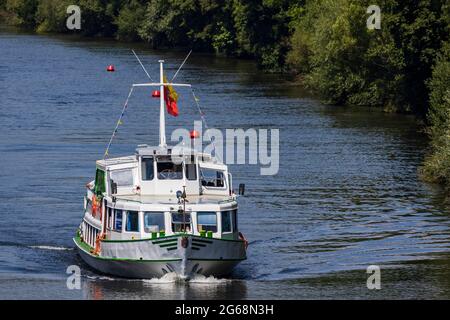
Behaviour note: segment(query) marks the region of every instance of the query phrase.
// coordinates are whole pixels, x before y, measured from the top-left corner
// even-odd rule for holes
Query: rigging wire
[[[206,129],[206,134],[209,140],[213,144],[214,150],[216,150],[216,146],[214,140],[211,139],[211,137],[208,132],[209,128],[206,121],[206,117],[204,112],[202,110],[199,103],[199,99],[196,95],[193,88],[191,86],[191,92],[193,96],[196,106],[203,124]],[[215,152],[215,156],[222,162],[222,159],[219,158],[217,152]]]
[[[142,63],[140,59],[137,55],[133,49],[131,50],[141,66],[144,71],[149,79],[153,82],[153,80]]]
[[[176,77],[179,72],[184,65],[191,54],[192,52],[192,48],[187,55],[178,69],[174,75],[171,80],[172,83],[173,81]]]
[[[108,157],[110,147],[115,136],[117,132],[119,125],[122,124],[122,119],[128,106],[128,102],[132,94],[134,87],[132,86],[130,90],[127,98],[122,109],[122,111],[118,121],[117,122],[114,130],[112,134],[106,149],[104,154],[103,159],[106,159],[107,155]]]

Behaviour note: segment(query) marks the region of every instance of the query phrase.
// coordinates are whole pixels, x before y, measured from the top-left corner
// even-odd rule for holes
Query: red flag
[[[179,115],[179,113],[177,105],[178,95],[172,86],[168,85],[164,87],[164,96],[168,113],[175,117]],[[164,75],[164,82],[167,83],[167,79]]]

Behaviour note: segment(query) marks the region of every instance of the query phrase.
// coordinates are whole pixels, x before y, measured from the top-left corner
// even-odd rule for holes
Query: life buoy
[[[95,218],[96,217],[98,213],[100,216],[100,221],[101,219],[102,213],[102,209],[101,202],[94,194],[92,197],[92,214]]]
[[[98,234],[95,241],[95,247],[93,251],[94,256],[95,255],[99,255],[101,248],[101,241],[106,238],[104,234]]]
[[[246,251],[248,247],[248,243],[249,244],[247,239],[245,237],[240,231],[239,234],[239,238],[243,241],[244,241]]]
[[[95,216],[97,212],[98,208],[98,206],[97,199],[95,195],[93,195],[92,198],[92,215]]]

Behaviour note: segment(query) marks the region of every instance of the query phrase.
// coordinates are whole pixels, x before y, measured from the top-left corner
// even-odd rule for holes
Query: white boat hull
[[[179,235],[165,238],[125,241],[102,241],[100,255],[95,255],[89,247],[78,238],[73,238],[81,257],[88,265],[102,273],[128,278],[139,278],[146,279],[160,277],[167,273],[174,272],[182,278],[189,278],[197,274],[208,276],[224,276],[230,273],[237,264],[246,258],[245,241],[227,240],[201,237],[189,235]]]

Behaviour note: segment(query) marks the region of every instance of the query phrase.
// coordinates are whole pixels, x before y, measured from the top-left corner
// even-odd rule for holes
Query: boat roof
[[[136,150],[135,155],[112,158],[108,158],[100,160],[96,162],[98,166],[105,167],[113,165],[117,165],[131,163],[136,162],[138,156],[156,156],[168,156],[174,154],[181,156],[192,156],[192,155],[201,157],[201,161],[206,162],[211,162],[221,164],[217,159],[211,156],[211,154],[205,153],[200,152],[192,148],[175,146],[167,146],[163,147],[159,146],[149,146],[145,144],[143,145],[138,145]]]

